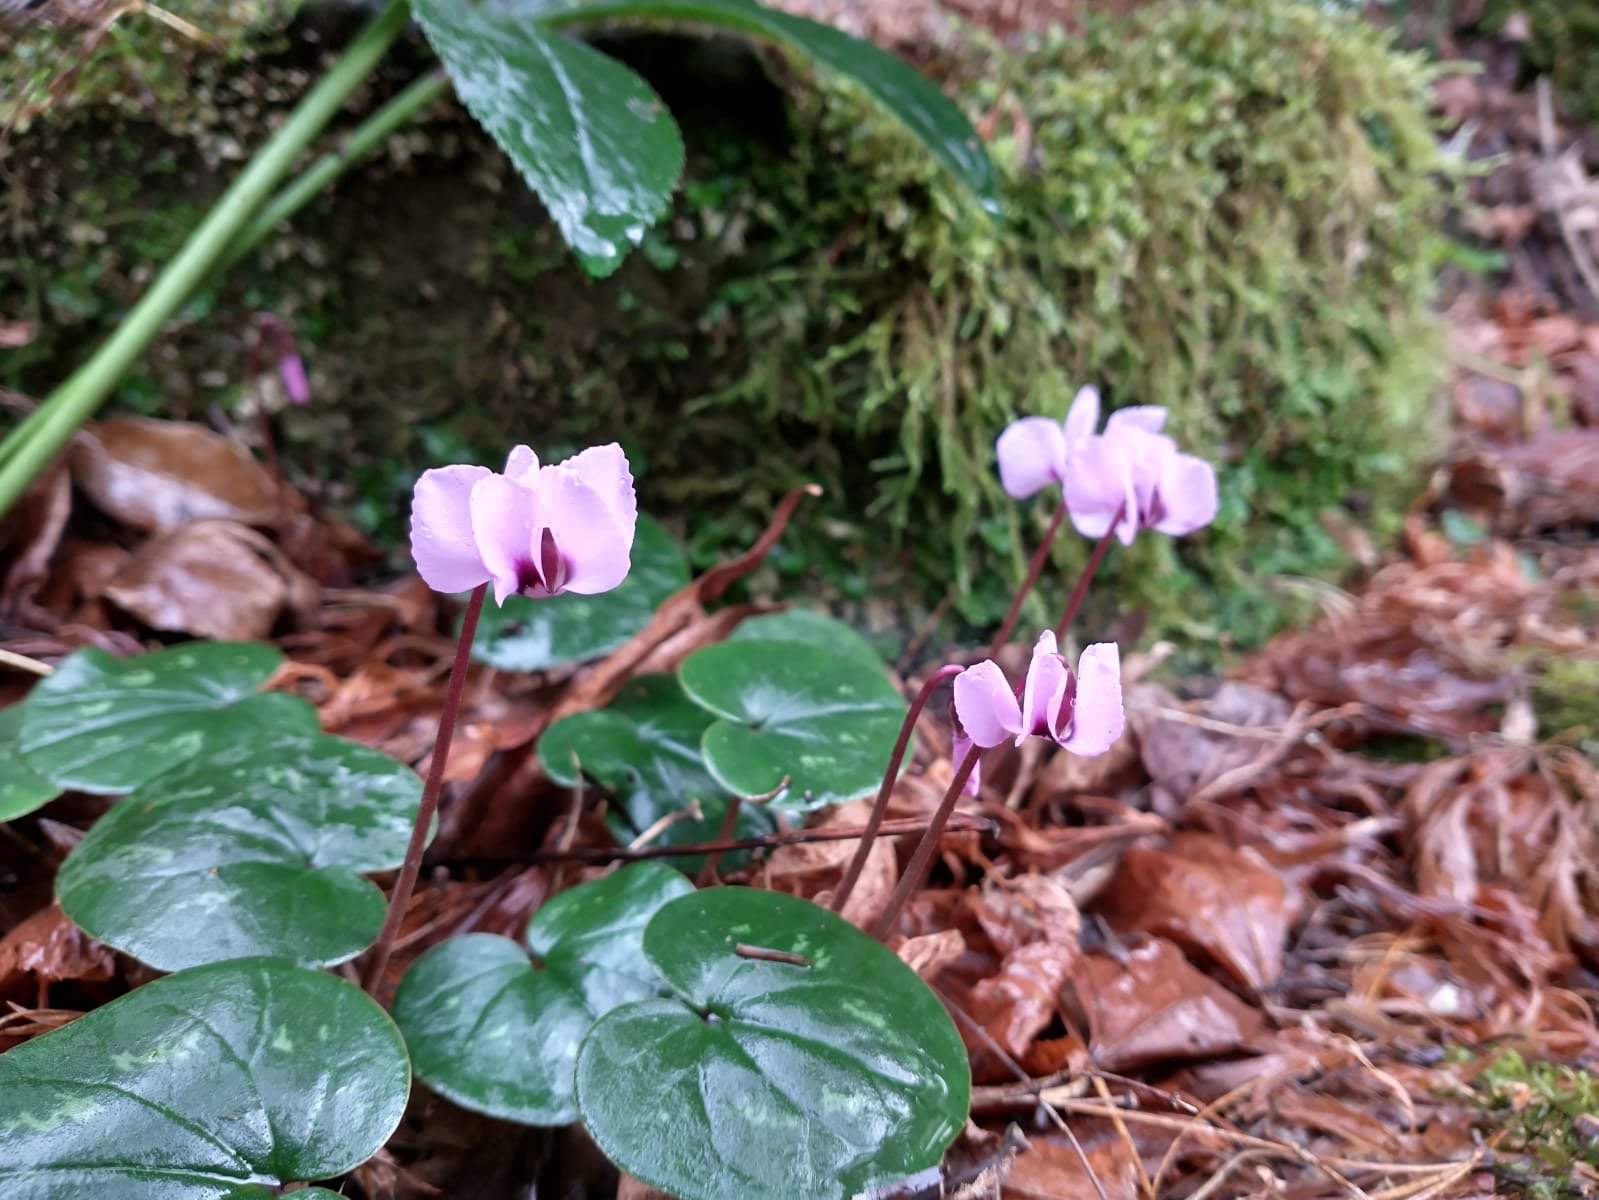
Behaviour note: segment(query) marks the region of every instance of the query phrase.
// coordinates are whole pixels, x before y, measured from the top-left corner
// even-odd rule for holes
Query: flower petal
[[[958,771],[967,754],[973,749],[974,744],[970,738],[963,733],[957,725],[953,738],[952,761],[954,769]],[[962,795],[976,797],[980,790],[981,759],[978,760],[962,788]]]
[[[1136,497],[1133,493],[1132,468],[1122,439],[1101,437],[1089,438],[1073,447],[1064,483],[1064,498],[1074,526],[1083,536],[1097,539],[1105,535],[1129,504],[1136,506]],[[1135,510],[1131,517],[1135,523],[1137,515]]]
[[[536,477],[540,467],[538,456],[531,448],[525,445],[518,445],[513,448],[508,457],[504,474],[514,481],[531,487],[536,485]]]
[[[1106,434],[1118,429],[1132,429],[1151,434],[1160,434],[1167,418],[1167,410],[1161,406],[1144,405],[1126,407],[1111,414],[1106,423]]]
[[[1070,670],[1059,653],[1054,632],[1045,629],[1035,644],[1025,679],[1021,708],[1022,725],[1016,739],[1018,745],[1029,735],[1051,736],[1059,726],[1060,710],[1070,684]]]
[[[587,595],[611,591],[624,580],[629,572],[637,509],[630,509],[625,519],[612,508],[609,500],[583,480],[575,470],[550,470],[541,473],[541,498],[544,516],[567,570],[563,590]]]
[[[613,514],[618,525],[631,531],[636,525],[637,505],[633,479],[626,455],[617,443],[591,447],[545,471],[546,476],[555,473],[573,474],[602,499]]]
[[[489,474],[472,489],[470,500],[472,526],[483,563],[494,584],[496,603],[502,604],[507,596],[524,589],[535,566],[535,537],[543,525],[541,499],[537,491],[503,475]]]
[[[1085,438],[1093,436],[1097,432],[1100,410],[1100,395],[1096,387],[1086,385],[1077,392],[1064,421],[1064,432],[1068,447]]]
[[[1177,536],[1188,534],[1206,526],[1214,520],[1218,507],[1217,484],[1214,470],[1208,462],[1191,455],[1177,454],[1166,466],[1159,484],[1162,518],[1153,526],[1161,532]]]
[[[1014,422],[1003,431],[995,445],[1002,486],[1013,499],[1021,500],[1062,479],[1066,468],[1066,435],[1060,423],[1042,417],[1027,417]]]
[[[1118,646],[1114,643],[1096,643],[1085,648],[1079,659],[1075,699],[1070,732],[1059,742],[1063,747],[1077,755],[1092,756],[1107,752],[1122,735],[1125,718],[1123,709]]]
[[[1022,717],[1014,691],[998,665],[991,660],[986,660],[958,674],[953,684],[953,701],[957,719],[971,741],[984,748],[996,746],[1020,730]]]
[[[454,593],[474,588],[488,580],[489,574],[480,556],[472,526],[469,498],[474,486],[492,474],[487,468],[474,465],[456,465],[424,471],[414,487],[411,528],[411,552],[421,578],[435,591]]]

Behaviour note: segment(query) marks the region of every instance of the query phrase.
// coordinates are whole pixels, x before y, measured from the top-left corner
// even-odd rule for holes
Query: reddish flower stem
[[[987,657],[994,658],[1009,641],[1019,618],[1024,602],[1034,586],[1047,560],[1049,551],[1067,513],[1064,495],[1030,561],[1027,573],[988,649]]]
[[[369,957],[363,985],[366,991],[375,996],[387,966],[394,943],[416,885],[428,837],[437,809],[444,773],[464,690],[471,648],[487,588],[487,583],[477,586],[471,595],[460,632],[432,757],[418,812],[402,868],[390,898],[389,907],[379,937]]]
[[[953,664],[941,668],[925,682],[914,699],[905,718],[867,822],[861,833],[856,853],[834,894],[830,909],[835,913],[840,913],[860,876],[883,821],[897,776],[917,721],[933,692],[942,681],[960,673],[964,668]]]
[[[1062,616],[1055,629],[1056,638],[1063,641],[1085,598],[1090,584],[1114,536],[1115,528],[1120,519],[1119,512],[1110,528],[1096,545],[1088,562],[1079,577],[1069,598]]]
[[[973,746],[959,765],[949,787],[891,898],[872,930],[872,935],[881,941],[891,932],[904,905],[923,882],[936,852],[940,837],[969,777],[976,768],[983,752],[981,747]]]

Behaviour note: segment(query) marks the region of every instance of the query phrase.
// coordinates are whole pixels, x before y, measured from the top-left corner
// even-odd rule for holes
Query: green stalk
[[[309,91],[276,134],[263,146],[105,343],[44,401],[37,413],[0,443],[0,516],[4,516],[102,403],[171,318],[216,265],[301,154],[371,71],[410,19],[407,0],[391,0],[381,13],[358,35],[324,77]]]

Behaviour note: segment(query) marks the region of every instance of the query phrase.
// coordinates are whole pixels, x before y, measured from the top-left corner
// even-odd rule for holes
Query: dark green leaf
[[[760,615],[741,621],[728,640],[732,641],[751,640],[785,641],[814,646],[846,657],[855,658],[882,666],[882,658],[866,638],[846,623],[819,611],[800,607],[794,607],[780,612]]]
[[[674,845],[713,840],[719,835],[731,795],[707,772],[699,744],[713,717],[687,699],[674,676],[652,675],[634,678],[606,709],[575,714],[552,725],[539,740],[538,751],[546,773],[557,782],[572,788],[587,776],[611,792],[616,801],[607,818],[617,839],[626,844],[664,818],[697,803],[702,817],[676,820],[660,831],[651,844]],[[746,805],[741,807],[733,836],[750,838],[770,831],[774,822],[762,806]],[[672,861],[686,871],[699,868],[699,856]],[[748,857],[728,854],[721,861],[730,869]]]
[[[722,719],[708,727],[702,742],[703,756],[713,776],[728,790],[743,795],[765,794],[789,777],[789,787],[772,801],[774,807],[800,812],[869,795],[877,788],[908,707],[879,665],[794,643],[754,639],[726,642],[701,649],[680,664],[679,677],[690,698]]]
[[[22,756],[17,745],[22,713],[21,706],[14,705],[0,711],[0,821],[14,820],[41,807],[59,794],[59,789],[32,768]]]
[[[375,940],[386,909],[382,891],[357,872],[391,869],[401,864],[420,800],[421,783],[410,768],[362,745],[323,734],[253,737],[190,760],[143,786],[104,815],[70,854],[57,876],[57,897],[72,920],[97,938],[164,971],[265,952],[309,965],[333,964],[354,957]]]
[[[413,0],[412,10],[450,76],[459,99],[496,140],[544,202],[569,245],[591,273],[609,274],[664,211],[684,163],[679,131],[657,96],[635,72],[585,45],[540,27],[528,18],[458,0]]]
[[[576,1117],[571,1078],[578,1044],[594,1019],[617,1005],[660,993],[661,983],[642,956],[641,937],[649,918],[666,902],[693,890],[685,877],[657,863],[639,863],[557,895],[534,916],[526,933],[529,953],[510,939],[482,933],[451,939],[425,953],[408,971],[395,995],[394,1014],[406,1038],[417,1074],[439,1093],[468,1109],[532,1125],[564,1125]]]
[[[122,660],[94,648],[77,651],[34,688],[23,704],[19,745],[32,768],[60,787],[105,794],[127,792],[173,766],[208,749],[268,731],[313,732],[319,728],[315,710],[294,696],[257,692],[282,661],[282,655],[270,646],[248,643],[194,643]]]
[[[278,1195],[278,1184],[335,1177],[358,1166],[384,1145],[403,1113],[411,1081],[405,1051],[397,1030],[375,1002],[353,985],[327,975],[264,958],[211,965],[158,980],[0,1056],[0,1195],[9,1200],[222,1200]]]
[[[599,657],[620,645],[644,627],[661,603],[690,580],[686,557],[664,528],[650,517],[639,516],[632,556],[632,567],[625,582],[613,591],[591,596],[566,593],[547,599],[536,600],[518,596],[509,597],[501,608],[485,612],[474,640],[473,657],[502,670],[531,672]]]
[[[596,1142],[625,1171],[684,1200],[748,1200],[844,1197],[933,1166],[966,1120],[971,1079],[963,1043],[938,999],[895,954],[845,921],[813,904],[786,894],[716,887],[663,906],[644,934],[644,954],[679,998],[646,1000],[618,1007],[595,1024],[580,1048],[576,1076],[581,1117]],[[749,958],[736,952],[739,943],[802,956],[809,966]]]

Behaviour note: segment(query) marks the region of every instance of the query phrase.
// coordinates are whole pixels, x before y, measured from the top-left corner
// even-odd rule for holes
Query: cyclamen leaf
[[[384,894],[359,872],[391,869],[401,864],[420,801],[421,782],[409,767],[357,743],[323,734],[254,737],[188,761],[151,781],[105,813],[69,855],[57,877],[57,896],[69,917],[93,936],[163,971],[264,953],[311,965],[329,965],[352,958],[375,940],[385,914]]]
[[[0,711],[0,821],[15,820],[41,807],[59,794],[60,789],[32,768],[19,751],[17,742],[21,718],[21,706],[14,705]]]
[[[783,611],[755,616],[740,622],[727,641],[772,640],[811,645],[827,651],[882,666],[882,657],[866,638],[848,624],[822,612],[802,607],[792,607]]]
[[[569,245],[592,274],[609,274],[665,210],[684,164],[683,146],[677,127],[652,89],[636,73],[588,46],[541,27],[525,17],[461,0],[412,0],[413,12],[450,76],[459,99],[504,150],[544,202]]]
[[[784,1200],[792,1196],[845,1198],[936,1165],[967,1117],[971,1078],[964,1046],[941,1002],[894,953],[841,918],[797,897],[740,887],[700,890],[661,908],[644,933],[644,955],[677,995],[622,1005],[597,1021],[580,1047],[576,1078],[581,1118],[598,1145],[626,1172],[683,1200]],[[748,957],[737,952],[740,943],[802,956],[809,966]]]
[[[658,863],[638,863],[556,895],[533,917],[526,934],[527,950],[508,938],[478,933],[448,940],[421,956],[403,978],[394,1000],[394,1016],[403,1031],[418,1075],[440,1094],[473,1111],[532,1125],[563,1125],[576,1117],[572,1078],[577,1047],[595,1018],[621,1003],[658,994],[662,986],[639,948],[644,927],[661,905],[693,890],[689,880]]]
[[[273,960],[249,959],[217,964],[162,978],[0,1056],[0,1194],[8,1200],[250,1200],[277,1195],[280,1184],[337,1177],[359,1165],[382,1147],[397,1126],[409,1095],[410,1067],[397,1029],[374,1001],[342,979]]]
[[[296,696],[257,692],[284,659],[275,648],[261,644],[196,642],[128,659],[118,659],[94,647],[75,652],[35,687],[23,703],[18,746],[31,768],[60,787],[99,794],[126,793],[166,770],[211,748],[270,731],[315,732],[320,727],[314,709]]]

